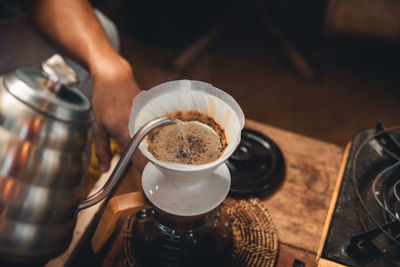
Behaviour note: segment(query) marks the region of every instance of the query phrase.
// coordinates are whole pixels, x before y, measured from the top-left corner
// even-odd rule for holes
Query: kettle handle
[[[105,209],[94,233],[91,242],[92,248],[94,253],[97,254],[101,249],[107,241],[114,231],[120,219],[129,215],[134,214],[145,207],[146,207],[145,198],[142,192],[132,192],[116,196],[110,199]]]
[[[132,155],[146,135],[152,130],[158,127],[171,124],[176,123],[176,119],[171,118],[167,117],[159,117],[148,122],[140,128],[137,132],[132,138],[121,157],[111,175],[104,186],[98,191],[92,195],[83,200],[78,206],[78,210],[81,210],[87,208],[96,204],[105,198],[114,189],[115,185],[119,183],[124,172],[129,164],[131,160]]]

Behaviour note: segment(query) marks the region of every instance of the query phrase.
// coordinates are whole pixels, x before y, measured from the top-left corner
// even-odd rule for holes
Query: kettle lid
[[[18,99],[31,107],[47,116],[60,120],[68,122],[89,123],[94,122],[94,117],[89,99],[81,92],[77,89],[61,83],[56,83],[56,90],[54,90],[55,86],[55,82],[50,79],[47,74],[38,69],[27,67],[20,67],[4,76],[4,86],[9,93],[13,95]]]

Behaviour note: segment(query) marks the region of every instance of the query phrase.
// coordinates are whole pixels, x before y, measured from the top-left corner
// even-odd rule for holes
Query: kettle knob
[[[45,83],[45,86],[50,90],[56,93],[60,90],[61,86],[64,85],[75,87],[79,82],[78,76],[73,69],[68,66],[60,55],[56,54],[43,62],[41,66],[43,71],[47,74],[48,79]]]

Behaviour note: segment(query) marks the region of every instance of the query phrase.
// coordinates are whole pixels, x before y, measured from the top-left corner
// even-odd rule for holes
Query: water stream
[[[183,154],[189,158],[191,158],[191,154],[192,154],[190,147],[189,140],[188,140],[184,126],[184,122],[178,119],[174,119],[182,136],[183,140],[182,154]]]

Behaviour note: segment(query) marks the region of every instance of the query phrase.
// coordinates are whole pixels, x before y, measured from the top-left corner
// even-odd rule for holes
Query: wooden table
[[[316,257],[324,225],[335,184],[339,171],[344,149],[338,146],[256,122],[248,119],[245,127],[259,131],[272,139],[282,150],[286,164],[286,172],[285,179],[275,191],[261,198],[264,205],[269,211],[279,236],[280,249],[277,261],[277,266],[292,266],[295,259],[305,262],[306,266],[314,266],[316,262]],[[136,171],[130,171],[120,185],[116,195],[140,190],[140,174]],[[118,253],[118,245],[114,251],[109,251],[108,254]]]
[[[281,187],[271,195],[262,199],[264,205],[269,211],[278,232],[280,245],[280,251],[276,266],[292,266],[295,259],[305,262],[307,266],[314,266],[323,228],[342,159],[344,149],[335,145],[255,122],[251,120],[246,120],[246,127],[262,132],[273,140],[282,149],[286,164],[286,175]]]

